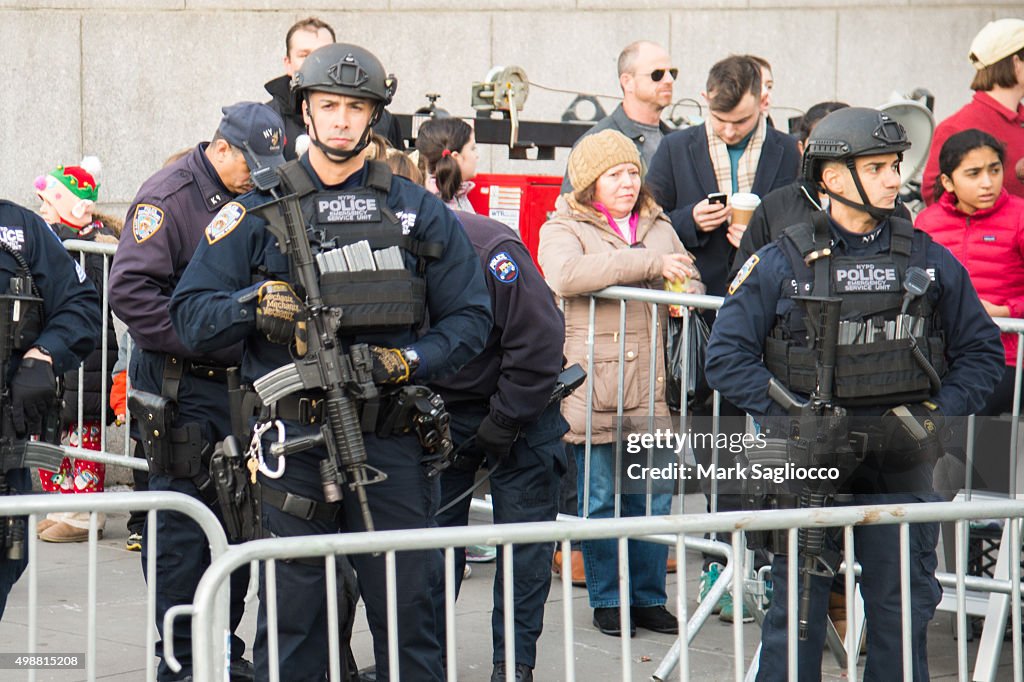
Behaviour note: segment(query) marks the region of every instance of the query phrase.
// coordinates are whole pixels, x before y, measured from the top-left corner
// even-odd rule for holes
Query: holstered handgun
[[[165,397],[132,388],[128,392],[127,400],[130,411],[138,421],[143,447],[152,473],[163,474],[176,478],[193,478],[199,473],[202,463],[203,450],[206,445],[199,424],[192,422],[179,427],[172,426],[178,416],[178,409],[175,402]]]
[[[210,473],[216,492],[218,504],[229,540],[233,542],[242,542],[259,538],[261,534],[259,488],[259,483],[253,484],[244,465],[242,452],[238,442],[234,436],[229,436],[216,445],[210,461]]]

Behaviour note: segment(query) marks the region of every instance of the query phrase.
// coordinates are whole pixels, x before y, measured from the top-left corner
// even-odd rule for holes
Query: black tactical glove
[[[895,469],[908,468],[924,461],[935,462],[941,454],[940,438],[946,421],[934,402],[927,401],[920,403],[899,405],[885,412],[880,419],[886,453],[885,467]]]
[[[56,383],[52,365],[44,360],[36,359],[24,359],[21,363],[11,382],[12,412],[12,420],[16,436],[22,437],[42,433],[46,414],[55,408]]]
[[[270,342],[283,345],[290,345],[295,335],[296,321],[300,319],[303,311],[303,304],[290,285],[282,281],[267,281],[258,288],[258,301],[256,311],[256,328],[265,335]]]
[[[402,384],[409,380],[412,370],[409,363],[400,349],[394,348],[386,348],[370,345],[369,350],[372,356],[372,368],[371,372],[374,383],[379,385],[386,384]]]
[[[503,417],[492,412],[483,418],[476,433],[476,447],[497,463],[501,463],[509,457],[514,443],[520,432],[520,426]]]

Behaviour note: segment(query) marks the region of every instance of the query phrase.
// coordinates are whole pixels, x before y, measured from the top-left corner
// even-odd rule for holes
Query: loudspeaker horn
[[[919,101],[894,92],[891,100],[877,108],[902,124],[906,131],[912,146],[905,152],[901,168],[901,186],[906,187],[908,183],[923,171],[928,155],[934,132],[935,122],[932,113],[926,105]]]

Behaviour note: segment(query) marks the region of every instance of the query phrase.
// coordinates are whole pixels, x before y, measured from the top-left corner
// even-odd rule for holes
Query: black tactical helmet
[[[877,154],[900,153],[910,148],[911,144],[902,125],[888,115],[875,109],[860,107],[849,107],[831,112],[816,125],[809,136],[804,150],[802,175],[805,179],[815,183],[820,180],[821,161],[848,161],[858,157]]]
[[[361,47],[352,44],[334,43],[317,49],[307,57],[299,71],[294,74],[291,84],[292,95],[299,101],[309,92],[318,91],[363,98],[379,102],[385,106],[390,103],[396,90],[397,82],[394,76],[386,73],[382,64],[373,54]]]
[[[294,74],[291,85],[296,111],[303,111],[302,101],[308,101],[311,92],[323,92],[366,99],[375,103],[370,120],[353,150],[343,152],[323,144],[317,137],[314,123],[312,129],[311,142],[329,158],[338,162],[344,162],[360,153],[369,144],[372,128],[379,120],[386,105],[390,103],[397,87],[397,81],[393,75],[387,74],[381,62],[370,52],[359,46],[342,43],[335,43],[316,49],[306,58],[298,72]]]

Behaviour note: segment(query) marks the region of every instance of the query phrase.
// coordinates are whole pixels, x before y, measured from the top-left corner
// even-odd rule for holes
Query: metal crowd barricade
[[[228,548],[227,539],[219,520],[207,506],[189,496],[172,492],[143,492],[105,493],[78,495],[16,495],[0,497],[0,517],[27,515],[28,587],[28,652],[38,653],[39,579],[35,528],[38,516],[54,512],[90,512],[89,526],[87,592],[87,624],[86,679],[90,682],[97,680],[96,659],[97,628],[98,528],[98,513],[148,510],[147,524],[150,531],[146,538],[148,583],[147,587],[145,668],[147,682],[155,680],[156,669],[152,662],[155,655],[155,630],[151,625],[156,619],[156,578],[159,568],[156,563],[156,548],[158,540],[156,521],[157,510],[178,512],[187,516],[201,528],[209,543],[211,558],[221,557]],[[227,628],[228,590],[227,586],[209,598],[220,607],[214,617],[219,627]],[[37,671],[29,668],[28,682],[35,682]],[[213,648],[225,646],[222,641],[208,643]],[[84,451],[94,455],[103,453]]]
[[[1010,546],[1019,552],[1024,501],[1007,501],[837,507],[811,511],[799,509],[752,513],[737,512],[465,527],[266,539],[237,545],[215,559],[200,582],[191,611],[193,632],[193,673],[197,682],[210,682],[223,678],[225,661],[214,649],[225,640],[227,602],[216,600],[233,571],[253,561],[265,561],[268,584],[266,609],[273,615],[276,606],[275,561],[283,559],[324,557],[326,576],[333,575],[336,556],[373,552],[385,553],[388,613],[388,656],[392,676],[399,680],[395,570],[396,551],[443,549],[445,567],[449,682],[457,680],[454,604],[454,547],[488,543],[503,545],[506,577],[510,578],[513,553],[517,544],[558,541],[567,555],[570,539],[618,539],[620,546],[620,583],[622,618],[628,614],[627,581],[629,558],[624,546],[629,538],[673,537],[680,554],[687,539],[708,532],[732,533],[733,554],[742,556],[742,531],[789,529],[789,547],[795,549],[798,529],[823,526],[845,528],[845,555],[848,562],[853,559],[853,525],[898,525],[900,541],[903,659],[900,663],[904,679],[912,679],[909,603],[910,597],[909,523],[953,521],[962,537],[971,519],[1004,518],[1010,530]],[[944,585],[954,587],[960,600],[967,586],[1010,595],[1013,615],[1014,679],[1024,676],[1021,664],[1020,566],[1012,567],[1009,580],[969,577],[964,574],[964,542],[959,543],[956,575],[942,577]],[[789,581],[789,679],[797,679],[797,587],[796,552],[791,550]],[[733,621],[733,678],[741,682],[748,677],[741,618]],[[331,681],[340,680],[340,668],[337,613],[330,612],[328,625]],[[565,599],[566,643],[564,680],[576,680],[571,632],[574,626],[570,599]],[[629,637],[622,637],[622,681],[633,679]],[[689,637],[680,638],[679,679],[688,680]],[[280,680],[278,652],[272,643],[269,649],[270,681]],[[966,679],[967,650],[965,637],[961,636],[957,650],[961,679]],[[679,631],[686,632],[687,603],[683,597],[677,600]],[[735,599],[742,595],[741,574],[734,572],[731,586]],[[858,657],[847,657],[848,678],[857,679]],[[511,609],[506,609],[506,642],[511,641],[514,624]],[[668,680],[672,667],[663,663],[653,679]],[[514,678],[514,647],[505,651],[509,671]],[[563,595],[571,592],[571,575],[562,571]],[[503,600],[512,602],[512,580],[505,580]],[[961,635],[966,631],[966,620],[962,612],[957,624]],[[847,596],[852,599],[853,581],[846,579]],[[271,614],[267,626],[276,632],[276,621]],[[847,646],[853,647],[853,628],[847,634]],[[680,580],[686,581],[682,562]]]

